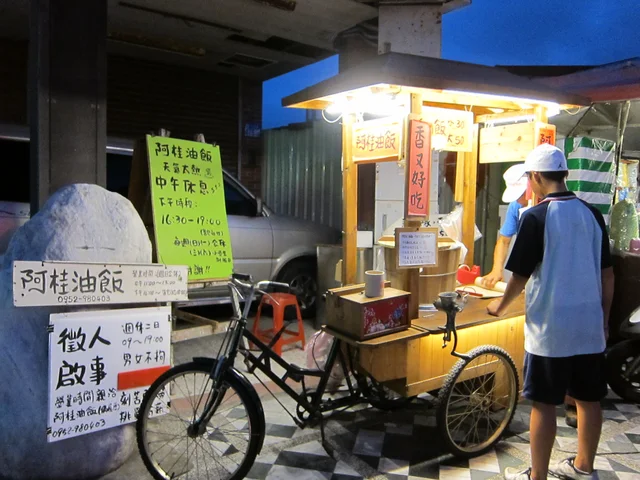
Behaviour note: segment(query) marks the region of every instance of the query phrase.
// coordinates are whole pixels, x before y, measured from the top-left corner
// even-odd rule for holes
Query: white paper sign
[[[171,307],[159,307],[78,312],[50,315],[49,374],[49,402],[47,436],[49,443],[134,422],[145,391],[154,380],[170,367]],[[167,413],[161,405],[155,405],[154,414]]]
[[[188,300],[187,284],[188,276],[188,266],[171,266],[159,264],[112,264],[24,261],[15,261],[13,267],[13,292],[14,306],[33,306],[151,303]]]
[[[419,267],[423,266],[436,265],[437,261],[437,253],[438,249],[436,232],[422,232],[418,231],[412,232],[402,232],[398,232],[399,240],[398,267]]]
[[[438,237],[444,238],[448,236],[442,227],[440,222],[448,215],[442,214],[437,215],[429,215],[428,219],[422,222],[422,227],[427,228],[438,228]]]

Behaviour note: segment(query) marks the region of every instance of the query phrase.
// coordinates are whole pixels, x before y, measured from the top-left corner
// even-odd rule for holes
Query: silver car
[[[314,316],[317,293],[317,271],[316,244],[338,244],[342,233],[334,229],[290,217],[277,215],[225,170],[224,177],[225,200],[232,245],[235,272],[250,274],[257,280],[269,279],[289,283],[296,294],[304,317],[308,318]],[[107,148],[108,188],[126,196],[133,145],[132,141],[109,138]],[[26,127],[0,125],[0,159],[3,149],[10,147],[13,153],[13,161],[20,161],[15,156],[16,146],[24,158],[22,164],[29,165],[29,134]],[[29,205],[22,203],[10,208],[5,203],[4,212],[16,211],[21,213],[0,216],[0,232],[3,232],[0,255],[4,254],[10,236],[28,217]],[[199,305],[228,302],[228,292],[225,285],[204,285],[203,288],[194,288],[190,291],[191,305]]]
[[[290,284],[292,290],[297,296],[303,316],[308,318],[314,315],[317,292],[317,271],[316,244],[338,244],[342,233],[334,229],[291,217],[277,215],[225,171],[224,180],[225,199],[233,253],[235,272],[251,274],[255,279],[271,279]]]

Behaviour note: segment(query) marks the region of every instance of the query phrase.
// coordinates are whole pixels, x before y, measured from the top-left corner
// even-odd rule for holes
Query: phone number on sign
[[[65,295],[63,296],[58,296],[58,303],[63,304],[89,303],[100,303],[110,302],[111,298],[110,295]]]
[[[84,433],[89,432],[93,430],[103,428],[106,424],[105,420],[102,419],[95,422],[84,423],[70,427],[64,428],[59,428],[51,432],[51,436],[54,438],[60,438],[79,433]]]

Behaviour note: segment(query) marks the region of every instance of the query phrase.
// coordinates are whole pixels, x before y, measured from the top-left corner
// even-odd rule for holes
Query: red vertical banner
[[[408,144],[406,165],[407,185],[405,199],[405,205],[406,217],[426,217],[429,213],[429,192],[431,165],[431,128],[430,124],[416,120],[409,120],[409,127]]]

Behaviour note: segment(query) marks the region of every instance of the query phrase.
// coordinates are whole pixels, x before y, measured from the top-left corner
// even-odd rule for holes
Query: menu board
[[[438,255],[438,228],[397,228],[395,232],[396,240],[395,242],[397,255],[397,269],[408,268],[431,267],[437,265]]]
[[[431,164],[431,130],[429,124],[415,120],[410,120],[409,129],[407,164],[407,184],[405,200],[405,217],[427,217],[429,213],[429,191]]]
[[[432,138],[433,148],[446,151],[469,152],[472,150],[472,139],[474,119],[473,112],[468,111],[431,107],[424,107],[420,118],[432,125]]]
[[[188,265],[189,280],[210,280],[228,277],[232,273],[233,265],[231,245],[226,213],[220,147],[203,143],[165,137],[147,136],[151,191],[156,247],[159,262],[170,265]]]

